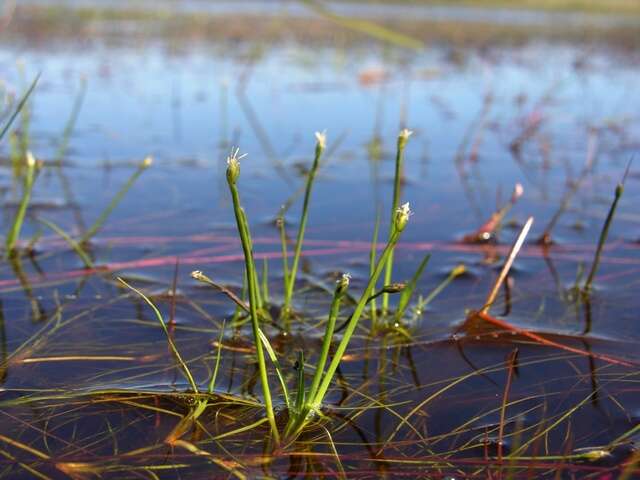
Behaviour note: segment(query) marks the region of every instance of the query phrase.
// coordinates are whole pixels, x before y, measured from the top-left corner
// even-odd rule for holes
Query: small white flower
[[[404,129],[400,131],[399,136],[400,137],[405,140],[407,140],[413,133],[414,132],[405,128]]]
[[[409,202],[407,202],[398,207],[397,211],[399,215],[406,216],[407,218],[412,215],[413,215],[413,211],[411,211]]]
[[[413,213],[410,209],[410,204],[407,202],[396,209],[395,216],[395,226],[398,231],[402,231],[405,227],[410,217]]]
[[[240,173],[240,164],[239,160],[245,157],[246,154],[239,155],[239,148],[232,148],[230,155],[227,158],[227,179],[230,184],[235,184]]]
[[[318,146],[323,149],[326,147],[326,131],[322,131],[324,132],[315,132],[315,136]]]
[[[239,147],[235,147],[235,150],[233,147],[230,154],[227,158],[227,165],[229,166],[237,164],[239,164],[239,160],[240,160],[248,155],[246,153],[241,155],[239,155]]]

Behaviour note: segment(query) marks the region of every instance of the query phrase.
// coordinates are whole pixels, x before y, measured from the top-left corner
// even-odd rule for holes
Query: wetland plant
[[[305,392],[304,375],[300,374],[297,388],[295,405],[289,404],[289,419],[284,433],[287,440],[294,439],[299,434],[318,411],[358,323],[373,292],[384,267],[409,219],[411,213],[408,202],[395,210],[389,239],[349,320],[342,338],[326,371],[324,372],[342,299],[348,290],[350,277],[345,274],[338,281],[334,293],[321,351],[310,388]],[[263,344],[271,352],[268,341],[261,330],[257,306],[257,295],[259,288],[248,220],[245,212],[241,205],[237,182],[240,175],[239,149],[235,149],[228,158],[226,178],[230,190],[237,227],[243,250],[248,281],[249,305],[250,315],[260,379],[262,386],[266,415],[270,424],[274,441],[279,442],[280,436],[276,422],[266,366]],[[295,275],[295,267],[301,251],[310,193],[320,157],[325,147],[325,134],[316,134],[316,152],[312,172],[308,178],[301,222],[296,243],[293,263],[286,285],[291,291]],[[291,398],[285,382],[281,382],[283,386],[285,398]],[[285,309],[290,303],[289,294],[285,293]],[[301,361],[300,370],[304,369]]]
[[[248,218],[242,206],[237,182],[240,176],[240,160],[243,156],[235,148],[228,157],[226,176],[231,196],[236,224],[243,251],[249,301],[248,305],[231,293],[224,290],[200,272],[193,272],[192,277],[221,289],[241,307],[249,313],[266,417],[269,423],[273,439],[276,444],[293,441],[320,413],[321,406],[357,326],[369,302],[378,295],[402,291],[404,286],[389,285],[374,295],[376,286],[400,237],[408,222],[411,214],[408,202],[395,208],[390,230],[390,235],[382,252],[373,267],[366,286],[357,301],[353,312],[344,326],[344,332],[330,362],[329,356],[342,301],[347,293],[351,277],[346,273],[340,277],[335,287],[322,342],[322,347],[315,365],[315,369],[310,386],[306,389],[304,374],[304,355],[300,352],[298,376],[295,392],[288,387],[283,375],[275,352],[261,328],[258,295],[260,290]],[[301,252],[311,188],[320,157],[325,147],[325,134],[316,134],[316,149],[314,165],[308,179],[302,216],[295,248],[293,265],[285,281],[286,290],[284,308],[291,306],[292,287],[295,278],[294,269]],[[288,416],[287,422],[283,432],[279,432],[267,367],[267,354],[273,364],[282,389]],[[283,241],[283,253],[286,259],[286,242]],[[419,274],[426,264],[422,263]]]

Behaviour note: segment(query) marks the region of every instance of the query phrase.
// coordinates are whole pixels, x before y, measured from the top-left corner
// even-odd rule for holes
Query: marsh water
[[[141,3],[130,20],[123,5],[104,10],[96,3],[28,1],[16,8],[0,35],[0,76],[4,100],[25,90],[39,71],[40,81],[14,131],[42,163],[21,237],[30,252],[0,267],[0,330],[1,366],[0,475],[6,478],[259,478],[353,477],[430,478],[486,476],[497,455],[515,478],[615,478],[635,450],[640,413],[638,386],[640,234],[638,166],[632,163],[590,296],[577,291],[591,266],[599,236],[616,188],[639,146],[640,66],[635,18],[581,14],[565,24],[551,14],[504,10],[494,14],[456,8],[339,6],[339,14],[382,20],[424,44],[421,49],[403,48],[354,31],[297,2],[233,3],[185,2],[183,10],[161,4],[156,12]],[[394,281],[408,280],[426,253],[433,255],[416,290],[425,298],[461,262],[467,269],[424,308],[410,310],[399,331],[393,325],[372,334],[366,318],[351,344],[327,402],[328,424],[307,433],[290,449],[268,455],[264,425],[217,441],[217,435],[254,423],[262,414],[249,326],[230,326],[236,308],[227,297],[194,281],[188,273],[198,268],[239,294],[243,287],[243,262],[224,173],[232,145],[248,154],[242,161],[241,194],[251,224],[257,260],[268,265],[271,303],[276,307],[282,300],[282,259],[276,217],[282,204],[295,200],[285,216],[289,237],[294,237],[300,214],[300,190],[312,160],[316,131],[327,131],[328,146],[313,192],[295,309],[299,316],[288,333],[277,323],[266,330],[292,383],[299,349],[312,359],[319,348],[333,285],[339,273],[350,272],[355,296],[369,276],[369,252],[377,215],[381,217],[381,240],[387,233],[398,130],[413,130],[406,152],[402,198],[415,211],[397,250]],[[188,387],[149,306],[115,280],[120,276],[150,296],[171,323],[171,335],[203,387],[214,365],[222,324],[226,320],[215,400],[186,439],[197,450],[166,446],[162,441],[189,410]],[[481,308],[513,240],[530,214],[536,222],[491,313],[513,327],[505,329],[465,321],[469,310]],[[154,158],[90,243],[91,270],[64,239],[40,220],[52,221],[74,238],[80,238],[148,154]],[[0,144],[3,233],[8,230],[21,196],[21,183],[11,165],[10,141]],[[464,241],[508,201],[516,182],[525,190],[489,243]],[[548,247],[535,242],[564,203]],[[506,360],[518,349],[517,367]]]

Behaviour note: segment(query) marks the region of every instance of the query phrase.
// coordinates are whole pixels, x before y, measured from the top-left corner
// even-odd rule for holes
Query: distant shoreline
[[[83,0],[70,6],[44,0],[29,0],[17,6],[0,32],[0,40],[45,45],[55,41],[93,40],[117,43],[128,38],[137,41],[166,41],[172,44],[183,44],[191,41],[249,43],[256,41],[272,43],[292,42],[303,44],[365,44],[373,40],[361,31],[355,31],[307,8],[300,2],[209,2],[205,0],[188,0],[179,3],[158,1],[155,9],[144,8],[148,1],[117,3],[107,6],[102,3]],[[360,7],[354,2],[330,3],[331,12],[349,18],[362,18],[427,45],[441,43],[451,45],[480,47],[492,44],[517,44],[532,40],[564,41],[629,49],[640,47],[639,27],[635,16],[556,13],[506,9],[491,11],[477,8],[478,5],[498,5],[506,3],[501,0],[453,0],[451,7],[433,7],[437,2],[428,0],[429,6],[410,6],[411,0],[397,0],[405,4],[396,11],[386,2]],[[567,0],[538,0],[538,4],[564,4]],[[460,7],[473,2],[474,7]],[[530,3],[525,0],[519,6]]]

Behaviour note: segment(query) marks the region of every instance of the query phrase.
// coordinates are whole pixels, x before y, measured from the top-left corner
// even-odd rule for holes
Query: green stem
[[[411,133],[407,129],[400,132],[397,141],[397,148],[395,164],[394,185],[390,220],[389,240],[393,234],[394,228],[393,221],[394,215],[399,206],[402,178],[404,155],[405,146]],[[391,283],[392,278],[394,253],[392,249],[386,261],[386,266],[384,278],[384,284],[386,285]],[[385,293],[382,298],[382,310],[383,314],[388,313],[389,307],[389,296]]]
[[[371,294],[389,256],[396,244],[400,236],[400,231],[394,230],[388,242],[364,291],[346,327],[344,335],[335,352],[331,362],[315,395],[311,400],[312,407],[316,408],[321,404],[344,354],[357,325]]]
[[[5,136],[8,131],[18,115],[22,110],[25,106],[30,96],[33,92],[36,87],[40,77],[41,73],[38,73],[25,93],[20,100],[16,108],[7,121],[0,132],[0,140]]]
[[[285,292],[288,291],[289,276],[288,255],[286,234],[283,215],[281,214],[277,220],[277,225],[279,230],[280,236],[282,254],[283,262],[283,270],[284,288]]]
[[[317,172],[321,155],[324,150],[324,140],[319,138],[316,144],[315,155],[312,166],[308,174],[300,223],[297,236],[291,268],[289,272],[289,277],[286,286],[283,308],[283,313],[286,317],[290,311],[293,292],[300,257],[302,248],[308,215],[308,207],[315,176]]]
[[[232,197],[234,212],[243,250],[247,275],[247,281],[249,296],[250,315],[258,364],[259,374],[261,381],[266,413],[269,422],[276,442],[279,443],[279,435],[276,424],[268,378],[262,342],[260,336],[260,332],[258,315],[257,294],[258,286],[256,280],[257,279],[250,238],[250,232],[246,221],[246,217],[244,211],[240,205],[240,200],[238,190],[235,182],[229,181],[229,186]]]
[[[338,285],[335,290],[326,327],[322,345],[321,353],[317,364],[315,372],[307,398],[314,399],[317,392],[328,357],[337,318],[339,314],[341,301],[347,291],[348,285],[348,280],[344,281],[340,280]]]
[[[93,224],[85,233],[79,241],[80,244],[86,244],[97,232],[102,226],[112,212],[121,201],[128,191],[133,185],[140,175],[151,165],[152,161],[150,157],[147,157],[116,194],[107,206],[101,213],[97,220]]]
[[[372,275],[374,271],[377,253],[377,247],[379,230],[380,222],[380,213],[379,209],[376,218],[376,219],[370,252],[370,275]],[[377,302],[375,299],[371,299],[370,304],[370,311],[372,326],[372,331],[375,331],[377,327]]]
[[[197,385],[186,363],[183,359],[178,350],[167,328],[162,315],[156,306],[144,293],[130,285],[120,277],[117,279],[125,286],[140,296],[152,309],[166,337],[171,350],[181,367],[194,393],[199,393]]]
[[[614,199],[606,218],[602,229],[600,235],[597,248],[592,266],[583,288],[584,292],[589,293],[592,287],[592,283],[599,265],[602,251],[607,239],[609,230],[619,201],[624,191],[624,185],[622,181],[616,186]]]
[[[396,229],[393,233],[386,246],[353,313],[347,324],[345,332],[338,346],[326,373],[322,376],[321,362],[326,360],[324,354],[330,345],[331,338],[328,334],[331,326],[331,335],[335,323],[328,325],[323,344],[323,349],[316,373],[320,372],[322,379],[318,387],[314,389],[313,383],[310,390],[305,408],[299,412],[295,412],[295,416],[290,421],[285,433],[288,439],[295,439],[304,428],[310,419],[308,414],[313,411],[317,411],[325,396],[335,373],[340,363],[361,316],[370,299],[371,294],[381,274],[388,256],[399,239],[401,231]],[[339,305],[339,300],[344,293],[338,297],[334,295],[332,306],[332,314],[335,306],[336,318]],[[314,384],[316,379],[314,375]]]
[[[69,235],[61,228],[53,222],[40,217],[38,220],[56,233],[65,240],[68,244],[76,253],[84,263],[86,268],[91,269],[95,267],[91,259],[78,243]]]
[[[27,168],[24,179],[22,196],[20,204],[10,231],[6,239],[6,245],[5,257],[7,258],[14,253],[16,243],[19,237],[30,199],[35,179],[36,166],[36,162],[31,153],[27,153]]]

